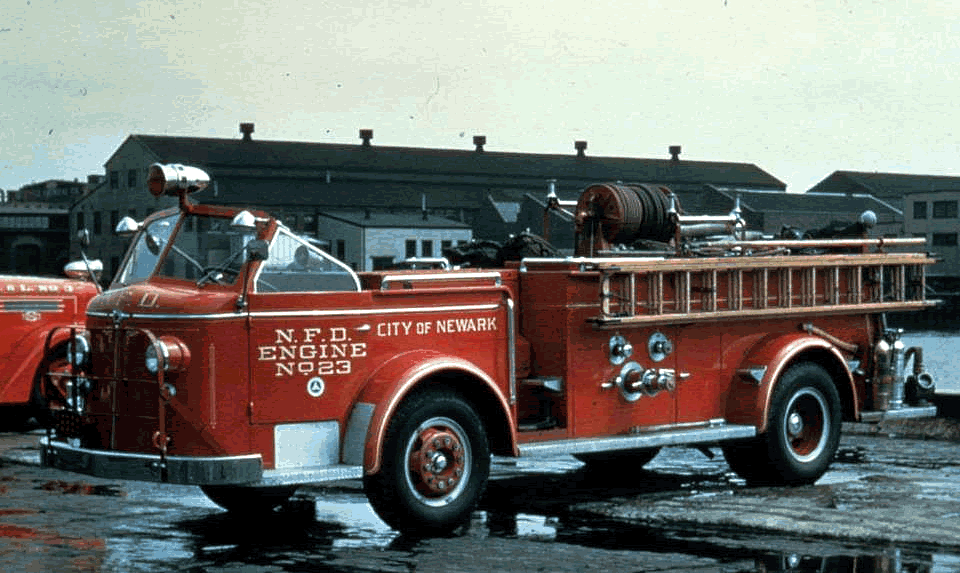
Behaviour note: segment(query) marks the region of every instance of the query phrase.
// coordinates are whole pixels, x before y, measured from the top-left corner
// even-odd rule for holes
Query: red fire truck
[[[572,208],[577,238],[574,256],[529,257],[500,266],[356,273],[263,212],[194,203],[188,195],[210,181],[202,170],[176,165],[153,165],[148,186],[153,195],[179,195],[179,207],[152,214],[145,222],[121,221],[121,231],[137,233],[111,288],[90,302],[85,330],[76,332],[71,407],[59,413],[56,428],[42,442],[44,465],[96,476],[200,486],[213,501],[231,511],[274,509],[302,484],[360,477],[373,508],[392,528],[422,534],[449,532],[468,517],[485,488],[492,455],[538,457],[571,454],[586,463],[586,471],[636,471],[665,446],[721,447],[732,469],[751,483],[794,484],[812,483],[825,472],[837,449],[842,421],[935,415],[926,398],[933,385],[918,348],[905,349],[898,330],[886,327],[884,312],[921,310],[936,304],[925,297],[925,269],[933,257],[905,249],[923,245],[922,239],[872,239],[859,236],[813,240],[756,238],[745,230],[739,211],[717,217],[683,215],[667,189],[649,185],[590,185],[573,206],[552,201],[557,209]]]
[[[98,292],[97,277],[102,269],[101,261],[76,261],[65,265],[64,272],[68,278],[64,278],[0,275],[0,327],[5,332],[0,341],[0,412],[3,429],[22,429],[29,418],[36,416],[41,423],[49,422],[50,412],[64,408],[71,378],[56,373],[68,374],[69,328],[83,328],[84,312],[88,303]]]

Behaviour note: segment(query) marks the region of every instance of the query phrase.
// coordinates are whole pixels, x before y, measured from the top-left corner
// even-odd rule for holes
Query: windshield
[[[287,292],[357,291],[361,287],[356,274],[347,266],[299,237],[295,236],[287,229],[281,225],[269,249],[269,257],[264,262],[256,282],[256,291],[262,293]]]
[[[230,219],[209,217],[190,214],[184,215],[180,227],[162,261],[160,257],[168,245],[180,214],[174,214],[151,222],[139,236],[124,267],[118,275],[117,282],[123,286],[145,280],[155,271],[158,276],[196,281],[207,276],[218,284],[229,285],[235,283],[244,262],[243,248],[255,235],[247,229],[235,229],[230,226]]]
[[[179,214],[173,214],[166,217],[152,221],[144,232],[140,233],[135,244],[132,248],[123,268],[118,273],[114,283],[122,285],[127,285],[143,281],[151,274],[156,266],[161,250],[160,244],[166,244],[172,232]]]

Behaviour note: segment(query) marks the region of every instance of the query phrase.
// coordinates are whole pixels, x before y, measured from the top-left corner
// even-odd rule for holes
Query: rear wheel
[[[434,390],[410,397],[400,405],[389,424],[383,449],[381,469],[377,474],[364,477],[364,485],[369,501],[379,516],[392,527],[404,533],[439,535],[452,533],[455,528],[468,520],[486,485],[490,464],[489,446],[482,421],[470,404],[458,394],[445,390]]]
[[[596,471],[640,469],[653,460],[660,450],[658,447],[635,450],[619,451],[588,453],[574,454],[574,458],[585,463],[588,471]]]
[[[230,512],[248,514],[267,513],[284,504],[296,492],[297,486],[257,487],[223,485],[221,486],[201,486],[201,489],[210,500]]]
[[[722,450],[731,468],[750,483],[799,484],[813,483],[827,470],[839,445],[841,420],[840,398],[831,377],[821,366],[811,363],[801,363],[789,369],[774,389],[769,416],[767,432],[756,440],[725,445]]]

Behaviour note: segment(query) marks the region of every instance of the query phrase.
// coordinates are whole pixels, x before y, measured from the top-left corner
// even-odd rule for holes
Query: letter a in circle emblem
[[[323,393],[325,389],[325,385],[323,379],[318,377],[314,377],[307,381],[307,391],[309,395],[315,398],[319,398]]]

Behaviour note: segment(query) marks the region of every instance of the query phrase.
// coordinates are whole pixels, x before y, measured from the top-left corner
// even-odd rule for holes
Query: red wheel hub
[[[448,429],[431,427],[423,430],[419,435],[409,456],[409,469],[414,478],[415,485],[420,493],[427,497],[441,497],[447,494],[457,486],[464,473],[464,447],[456,433]]]
[[[800,456],[808,456],[820,447],[824,431],[824,414],[816,400],[808,396],[804,396],[797,400],[787,417],[787,425],[786,429],[791,448]]]

